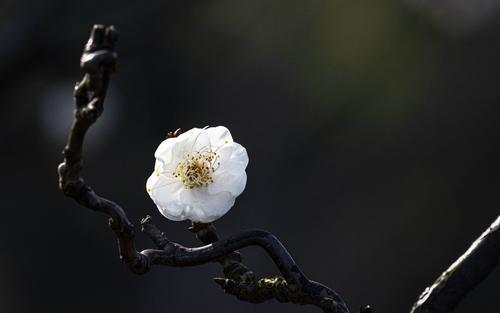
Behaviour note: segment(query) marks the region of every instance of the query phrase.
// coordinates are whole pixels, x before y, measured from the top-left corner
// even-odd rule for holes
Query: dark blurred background
[[[72,88],[83,72],[78,68],[80,55],[93,23],[114,24],[120,32],[119,51],[121,67],[112,82],[104,116],[87,136],[84,177],[100,194],[122,204],[134,223],[149,213],[171,239],[192,247],[199,244],[183,222],[176,223],[163,219],[145,191],[145,182],[153,168],[153,153],[169,129],[224,125],[232,131],[233,137],[247,148],[250,158],[247,187],[230,212],[216,223],[222,237],[255,226],[271,231],[282,240],[307,275],[339,291],[355,313],[361,305],[371,304],[377,312],[407,312],[422,290],[455,260],[499,213],[500,155],[500,91],[497,78],[500,67],[500,2],[492,0],[306,1],[287,0],[153,1],[124,1],[0,0],[0,174],[3,220],[0,230],[0,312],[242,312],[319,312],[318,308],[270,302],[254,306],[224,294],[210,278],[221,275],[217,264],[182,269],[157,267],[143,277],[130,274],[119,260],[115,239],[104,216],[82,208],[58,192],[56,170],[72,117]],[[500,273],[498,269],[464,301],[457,312],[499,313]],[[246,262],[261,276],[278,273],[268,257],[256,247],[243,250]],[[140,250],[153,246],[141,233],[137,239]]]

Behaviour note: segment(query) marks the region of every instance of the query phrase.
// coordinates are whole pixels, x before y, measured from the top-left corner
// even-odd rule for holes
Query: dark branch
[[[110,217],[109,222],[118,239],[120,257],[134,273],[145,273],[148,269],[147,259],[136,251],[133,239],[134,235],[134,227],[125,214],[122,208],[113,202],[99,196],[86,184],[81,176],[82,164],[82,152],[84,137],[88,129],[103,112],[103,102],[105,98],[111,74],[115,71],[117,56],[115,52],[115,46],[117,38],[117,31],[111,26],[95,25],[92,30],[91,35],[82,55],[81,66],[86,72],[83,79],[75,86],[74,95],[76,107],[74,114],[74,122],[70,132],[67,144],[63,150],[64,162],[58,166],[59,182],[59,187],[64,194],[75,199],[80,204],[90,209],[104,213]]]
[[[223,267],[226,279],[216,279],[226,292],[236,295],[239,299],[257,303],[274,298],[280,301],[302,304],[312,304],[320,307],[326,312],[348,313],[347,306],[335,292],[320,284],[307,279],[296,264],[286,249],[276,237],[266,231],[256,230],[243,232],[220,242],[213,225],[195,224],[192,230],[197,233],[198,238],[208,245],[197,248],[187,248],[170,241],[152,222],[151,218],[147,217],[141,221],[142,229],[152,240],[158,248],[137,252],[134,242],[134,227],[121,207],[115,203],[99,196],[85,183],[81,175],[82,167],[82,151],[85,135],[88,129],[103,112],[103,105],[111,75],[116,70],[117,58],[115,50],[117,33],[112,26],[95,25],[83,53],[80,64],[86,73],[81,81],[76,84],[74,95],[76,106],[73,125],[70,132],[67,144],[63,151],[64,161],[58,166],[59,186],[62,192],[87,208],[104,213],[110,218],[109,222],[118,239],[120,257],[134,274],[142,274],[148,271],[150,265],[162,265],[179,267],[186,266],[194,266],[210,262],[219,262]],[[271,257],[284,277],[270,278],[255,280],[253,273],[244,266],[238,250],[251,245],[261,246]]]
[[[349,313],[348,308],[342,299],[333,291],[327,287],[308,279],[302,272],[286,249],[277,238],[268,232],[261,230],[252,230],[243,232],[220,241],[213,224],[193,224],[192,230],[206,246],[195,248],[188,248],[170,241],[153,223],[149,216],[141,221],[143,232],[149,236],[158,248],[145,250],[139,253],[134,245],[134,227],[121,207],[115,203],[99,196],[85,183],[81,175],[82,167],[82,151],[85,135],[88,129],[103,112],[103,105],[111,75],[116,70],[117,58],[115,50],[117,33],[112,26],[95,25],[83,53],[80,64],[86,73],[81,81],[76,84],[74,95],[76,106],[73,125],[70,131],[67,144],[63,151],[64,161],[58,168],[60,190],[66,195],[73,198],[80,204],[90,209],[104,213],[109,217],[109,224],[117,236],[120,256],[134,274],[142,274],[148,271],[150,265],[160,265],[180,267],[187,266],[194,266],[216,261],[222,265],[225,277],[214,279],[227,292],[241,300],[258,303],[271,299],[300,304],[313,304],[328,312]],[[448,270],[443,273],[432,286],[426,289],[412,309],[412,313],[444,313],[451,312],[465,295],[485,278],[500,261],[500,216]],[[258,278],[243,263],[239,250],[249,246],[259,246],[268,253],[284,277]],[[367,306],[360,312],[371,312],[371,308]]]
[[[307,286],[310,282],[299,269],[297,273],[289,274],[294,276],[287,279],[280,277],[272,277],[256,278],[253,272],[246,267],[242,262],[242,258],[239,252],[236,251],[217,260],[223,268],[225,278],[214,278],[215,282],[219,284],[226,292],[235,296],[240,300],[256,303],[260,303],[272,299],[276,299],[281,302],[289,302],[303,304],[307,303],[314,304],[326,310],[338,311],[342,312],[348,308],[335,293],[327,288],[325,292],[329,294],[329,297],[322,296],[314,297],[310,291],[306,291]],[[240,234],[240,239],[248,239],[252,238],[255,242],[247,244],[250,245],[258,245],[267,250],[266,244],[255,239],[261,237],[269,237],[271,242],[267,246],[279,251],[276,253],[268,253],[272,256],[278,254],[280,255],[273,259],[284,276],[287,271],[282,269],[282,267],[298,268],[293,260],[286,250],[274,236],[264,231],[255,230],[252,234]],[[219,237],[213,224],[194,223],[190,230],[196,233],[198,239],[206,244],[218,242]],[[289,260],[289,264],[283,266],[278,263],[284,260]],[[298,287],[295,287],[289,283],[294,280],[298,282]],[[241,245],[240,249],[246,245],[246,244],[238,239],[236,239]],[[338,303],[331,303],[330,297],[333,297]],[[231,237],[228,241],[234,242],[236,240]],[[341,306],[338,308],[332,308],[335,306]]]
[[[194,248],[187,248],[172,242],[167,243],[162,250],[145,250],[140,253],[146,255],[152,264],[157,265],[176,266],[180,267],[195,266],[215,261],[219,262],[226,257],[231,255],[238,250],[250,246],[258,246],[264,249],[270,256],[285,278],[269,278],[247,281],[231,279],[220,279],[216,280],[228,293],[238,294],[240,299],[256,303],[275,298],[282,302],[291,302],[301,304],[312,304],[320,307],[326,312],[348,312],[347,306],[339,296],[332,290],[316,282],[309,280],[302,272],[281,242],[273,235],[266,231],[260,230],[245,231],[221,241],[217,241],[202,247]],[[157,241],[158,229],[153,226],[150,218],[145,221],[150,237]]]
[[[413,307],[411,313],[445,313],[452,312],[462,299],[465,298],[470,291],[487,277],[500,261],[500,215],[491,225],[469,248],[461,257],[457,260],[429,287],[421,294],[418,300]]]
[[[242,263],[242,257],[239,251],[235,251],[218,260],[222,267],[224,275],[226,278],[245,283],[249,282],[255,279],[255,274]],[[201,223],[193,223],[189,230],[194,233],[195,233],[198,239],[205,244],[212,244],[220,240],[215,227],[212,223],[207,224]],[[219,282],[218,277],[214,281]]]

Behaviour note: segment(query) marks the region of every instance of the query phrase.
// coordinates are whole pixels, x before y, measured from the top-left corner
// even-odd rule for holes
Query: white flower
[[[224,215],[234,204],[236,197],[241,194],[245,187],[247,178],[245,170],[248,163],[248,156],[245,148],[234,141],[228,129],[222,126],[216,127],[194,128],[174,138],[168,138],[161,143],[155,153],[156,162],[154,171],[147,181],[146,188],[151,198],[157,206],[162,215],[173,221],[189,220],[206,223],[214,221]]]

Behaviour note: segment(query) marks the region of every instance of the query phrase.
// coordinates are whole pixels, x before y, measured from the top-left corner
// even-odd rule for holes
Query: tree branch
[[[111,26],[95,25],[92,30],[91,35],[84,50],[81,60],[81,66],[86,72],[83,79],[75,86],[74,95],[76,107],[74,114],[74,121],[69,135],[67,144],[63,150],[64,162],[58,166],[59,182],[59,187],[65,195],[73,198],[80,204],[90,209],[104,213],[110,217],[109,223],[118,238],[119,251],[121,259],[126,263],[131,271],[138,274],[146,272],[148,268],[147,259],[136,251],[133,239],[134,235],[134,227],[125,214],[122,208],[115,203],[99,196],[86,184],[81,176],[82,164],[82,151],[84,139],[87,130],[103,112],[103,104],[106,94],[111,74],[115,70],[117,57],[115,50],[117,31]]]
[[[211,262],[221,263],[225,277],[214,279],[226,292],[235,296],[240,300],[258,303],[271,299],[299,304],[311,304],[319,307],[325,312],[349,313],[348,307],[337,293],[322,284],[309,280],[300,269],[286,249],[276,237],[267,231],[259,230],[248,230],[220,241],[214,225],[194,223],[190,229],[206,245],[198,248],[188,248],[171,241],[152,223],[152,219],[148,216],[141,221],[142,231],[152,239],[158,249],[149,249],[139,252],[135,249],[134,236],[134,226],[128,219],[123,209],[115,203],[99,196],[85,183],[81,175],[82,167],[82,152],[85,134],[89,128],[103,112],[103,105],[111,75],[116,70],[117,56],[115,49],[118,32],[111,26],[95,25],[83,53],[80,64],[86,73],[81,81],[76,84],[74,94],[76,106],[73,125],[70,131],[67,143],[63,151],[64,161],[58,166],[59,186],[62,192],[87,208],[104,213],[109,217],[109,224],[117,238],[120,257],[127,265],[130,271],[137,274],[146,273],[151,265],[158,265],[179,267],[194,266]],[[426,289],[414,306],[411,313],[450,313],[462,299],[493,270],[500,261],[500,217],[475,241],[469,249],[438,278],[434,284]],[[258,278],[244,265],[239,250],[249,246],[259,246],[267,252],[284,277]],[[371,307],[365,306],[360,312],[371,312]]]
[[[491,225],[469,248],[463,255],[459,258],[444,272],[440,275],[436,281],[421,294],[418,300],[412,308],[411,313],[445,313],[452,312],[462,299],[465,298],[470,291],[487,277],[500,261],[500,215]]]
[[[246,267],[242,262],[242,257],[239,251],[235,251],[218,260],[223,269],[224,276],[228,279],[230,279],[248,284],[254,280],[255,280],[255,276],[253,272]],[[189,230],[194,233],[199,240],[205,244],[212,244],[220,240],[215,227],[212,223],[207,224],[203,223],[193,223]],[[223,279],[219,278],[214,279],[220,286]]]
[[[192,231],[196,232],[199,239],[208,245],[196,248],[187,248],[170,241],[152,222],[149,216],[141,221],[143,232],[149,236],[158,248],[145,250],[139,253],[135,248],[134,237],[134,226],[128,219],[123,209],[115,203],[99,196],[85,183],[81,175],[82,167],[82,152],[85,135],[88,129],[103,112],[103,105],[111,75],[116,70],[117,58],[115,48],[118,34],[112,26],[95,25],[82,55],[80,64],[86,73],[81,81],[76,84],[74,95],[76,107],[74,115],[74,122],[69,134],[68,141],[63,151],[64,161],[58,167],[59,187],[65,195],[74,199],[80,204],[90,209],[104,213],[109,217],[109,224],[117,236],[120,256],[131,272],[138,274],[146,273],[151,265],[159,265],[179,267],[194,266],[211,262],[219,262],[223,267],[226,279],[216,279],[226,292],[236,295],[239,299],[256,303],[275,298],[279,301],[316,305],[326,312],[349,313],[348,308],[342,299],[332,290],[316,282],[308,280],[294,261],[286,249],[276,237],[264,230],[253,230],[242,232],[220,242],[213,225],[193,225]],[[269,254],[284,277],[255,279],[253,273],[244,266],[238,250],[251,245],[260,246]]]

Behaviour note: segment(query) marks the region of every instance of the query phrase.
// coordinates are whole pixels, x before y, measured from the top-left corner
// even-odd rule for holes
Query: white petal
[[[178,201],[171,201],[173,202],[169,202],[167,206],[163,207],[157,206],[161,214],[168,219],[172,220],[173,221],[182,221],[188,219],[185,214],[186,210],[186,206],[180,202]]]
[[[180,201],[180,192],[184,186],[176,180],[165,175],[159,175],[159,177],[155,171],[149,178],[146,185],[148,193],[153,201],[157,206],[160,212],[166,217],[173,220],[181,220],[185,219],[184,212],[184,207]]]
[[[173,145],[177,142],[176,138],[167,138],[166,140],[162,141],[156,150],[154,154],[155,158],[157,158],[160,156],[164,155],[165,153],[166,152],[171,150]]]
[[[183,153],[190,153],[194,151],[199,151],[206,147],[210,147],[210,140],[208,136],[205,128],[193,128],[187,132],[182,134],[177,138],[183,140]]]
[[[208,193],[213,195],[222,192],[229,192],[235,197],[239,196],[243,191],[246,185],[247,177],[245,171],[241,171],[241,172],[237,174],[233,174],[229,172],[223,172],[219,174],[214,175],[213,179],[214,179],[213,183],[209,184],[207,188],[208,189]]]
[[[224,146],[219,149],[218,153],[220,157],[220,166],[217,171],[225,172],[238,173],[245,170],[247,166],[249,161],[246,149],[238,143],[234,142]]]
[[[182,191],[180,196],[181,202],[186,203],[189,208],[186,213],[187,218],[193,221],[206,223],[211,222],[221,217],[234,205],[235,197],[229,192],[223,192],[213,195],[208,193],[206,188],[198,188],[194,189],[186,189]]]
[[[173,175],[175,168],[175,166],[172,166],[173,162],[166,164],[163,160],[159,158],[160,159],[156,159],[154,169],[155,173],[157,173]],[[177,164],[177,163],[178,162],[174,163]]]
[[[219,126],[215,127],[211,127],[206,129],[207,136],[210,138],[210,143],[212,147],[220,147],[224,145],[225,144],[232,143],[233,139],[231,135],[229,130],[226,127],[222,126]]]
[[[158,148],[155,153],[155,157],[157,161],[161,162],[161,171],[166,170],[173,170],[177,165],[183,156],[185,149],[187,138],[170,138],[163,141]]]

